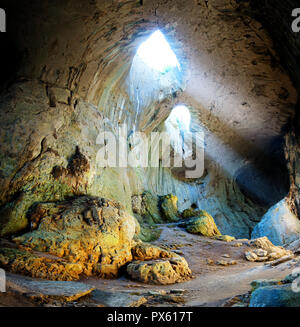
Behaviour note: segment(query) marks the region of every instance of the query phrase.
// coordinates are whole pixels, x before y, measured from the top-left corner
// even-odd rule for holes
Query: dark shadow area
[[[7,87],[13,82],[15,81],[16,74],[21,64],[22,55],[18,49],[15,39],[15,29],[16,27],[14,23],[15,19],[14,19],[16,12],[18,9],[16,5],[8,4],[8,2],[4,0],[5,4],[1,4],[1,8],[5,10],[6,14],[6,32],[0,33],[0,50],[1,48],[0,55],[0,92]]]
[[[300,7],[299,0],[291,0],[287,1],[277,0],[250,0],[251,7],[255,18],[263,24],[270,34],[274,43],[276,49],[280,55],[281,59],[281,63],[290,73],[291,77],[298,88],[300,87],[300,67],[299,63],[300,57],[300,33],[294,33],[292,29],[292,23],[295,18],[291,16],[293,9]],[[241,0],[239,1],[241,2],[249,0]]]
[[[240,188],[243,194],[255,203],[266,208],[268,208],[278,202],[288,194],[290,186],[290,178],[285,155],[285,142],[284,137],[289,129],[288,124],[283,125],[279,136],[275,136],[262,146],[254,143],[244,137],[240,132],[238,128],[234,128],[201,106],[201,112],[202,122],[209,122],[204,125],[207,129],[211,133],[222,142],[221,135],[213,132],[210,123],[217,121],[223,131],[223,135],[231,135],[236,141],[231,143],[231,150],[241,157],[245,157],[245,150],[251,155],[247,163],[235,173],[233,177]],[[205,160],[212,161],[219,164],[218,160],[205,151]]]
[[[290,184],[289,181],[289,176],[284,157],[284,139],[281,137],[276,137],[270,144],[270,153],[268,157],[260,157],[253,162],[246,165],[239,169],[235,176],[236,181],[244,195],[251,199],[255,203],[269,207],[277,203],[288,194]]]

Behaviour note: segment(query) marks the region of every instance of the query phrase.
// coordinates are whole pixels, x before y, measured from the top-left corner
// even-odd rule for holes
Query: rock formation
[[[185,222],[181,225],[186,228],[187,231],[194,234],[198,234],[204,236],[211,237],[216,236],[220,236],[221,234],[217,227],[213,218],[213,217],[206,212],[204,211],[200,211],[196,213],[196,217],[190,219],[186,222]]]
[[[163,285],[177,283],[191,278],[191,272],[185,259],[174,253],[155,247],[147,245],[138,245],[133,250],[133,257],[135,261],[131,262],[127,267],[127,272],[131,279],[146,283]],[[141,262],[142,259],[145,262]]]
[[[266,236],[261,238],[256,239],[249,241],[249,245],[256,247],[256,249],[245,253],[245,256],[248,261],[256,262],[255,261],[259,262],[270,261],[274,260],[279,259],[285,256],[291,256],[292,252],[283,248],[284,247],[274,246],[269,240]]]
[[[268,212],[263,216],[261,221],[255,227],[252,233],[251,237],[256,238],[264,236],[267,236],[272,243],[276,245],[281,245],[288,244],[294,241],[299,238],[300,234],[300,222],[298,218],[291,211],[285,199],[281,201],[268,210]]]
[[[139,282],[163,285],[186,281],[192,278],[189,259],[154,244],[162,233],[170,234],[172,225],[205,242],[223,241],[250,247],[243,254],[244,263],[274,261],[297,254],[300,231],[300,136],[299,132],[300,40],[290,28],[290,11],[299,5],[296,0],[281,1],[253,0],[175,0],[123,1],[97,0],[82,2],[75,0],[50,2],[3,0],[3,4],[14,23],[7,28],[2,45],[7,51],[0,55],[1,74],[0,83],[0,266],[13,273],[20,273],[30,277],[62,281],[71,281],[87,277],[102,278],[115,278],[121,275]],[[157,31],[161,33],[172,54],[173,65],[165,65],[162,70],[145,62],[138,51]],[[189,175],[197,165],[178,165],[177,159],[192,159],[202,153],[202,174],[190,179]],[[189,117],[184,121],[172,117],[173,109],[184,105]],[[157,151],[156,162],[153,166],[144,164],[138,149],[147,157]],[[117,154],[111,156],[114,143],[109,143],[109,137],[118,139]],[[252,295],[251,306],[261,302],[258,289]],[[164,140],[173,141],[169,149],[164,147]],[[195,142],[185,149],[184,144],[194,138]],[[152,144],[143,141],[155,135]],[[227,261],[220,259],[218,266],[225,266]],[[236,260],[230,260],[230,268],[234,269]],[[133,155],[124,156],[120,148]],[[157,56],[148,53],[150,60]],[[285,284],[280,288],[286,292]]]

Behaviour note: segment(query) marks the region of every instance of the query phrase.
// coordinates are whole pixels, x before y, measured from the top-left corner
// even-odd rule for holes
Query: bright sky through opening
[[[170,115],[170,117],[174,122],[175,120],[181,130],[183,129],[189,131],[190,127],[191,118],[189,110],[186,106],[182,105],[177,105],[179,106],[174,107]]]
[[[177,67],[180,69],[180,65],[175,55],[161,31],[157,30],[144,42],[140,46],[137,51],[137,54],[143,61],[146,64],[150,67],[162,73],[166,72],[172,68]]]

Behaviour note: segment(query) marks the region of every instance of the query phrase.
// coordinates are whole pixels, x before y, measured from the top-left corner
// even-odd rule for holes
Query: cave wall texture
[[[178,198],[180,211],[195,203],[213,216],[221,232],[239,237],[249,237],[253,228],[268,208],[278,202],[290,192],[290,205],[296,213],[299,184],[299,137],[297,127],[299,123],[296,112],[299,83],[299,40],[290,30],[290,7],[297,7],[296,1],[181,0],[145,1],[102,1],[51,0],[45,1],[3,1],[8,14],[7,51],[2,60],[3,70],[0,103],[0,174],[1,236],[22,232],[28,224],[27,213],[34,203],[45,201],[61,201],[67,197],[82,194],[102,196],[119,201],[131,212],[131,196],[148,190],[159,195],[174,193]],[[117,169],[97,167],[96,158],[99,147],[96,143],[97,135],[105,129],[115,133],[120,122],[148,133],[156,129],[161,130],[173,106],[181,102],[189,107],[192,117],[192,130],[205,130],[205,174],[200,180],[188,182],[177,178],[166,168]],[[138,46],[157,28],[163,31],[183,68],[182,82],[175,91],[167,88],[158,94],[156,89],[146,100],[143,94],[143,110],[137,112],[136,99],[129,91],[131,64]],[[77,154],[85,163],[78,172],[72,168],[72,160]],[[139,85],[150,86],[143,80]],[[284,24],[277,23],[285,17]]]
[[[288,71],[297,89],[299,90],[300,84],[300,66],[299,62],[300,56],[300,41],[299,34],[293,32],[291,28],[291,13],[293,9],[299,7],[298,1],[294,0],[290,0],[283,2],[277,0],[273,1],[264,0],[264,1],[251,0],[251,7],[253,11],[253,15],[262,22],[273,38],[275,47],[281,57],[281,60],[283,64]],[[289,196],[290,200],[290,204],[294,211],[299,217],[300,211],[299,193],[300,187],[300,169],[299,164],[300,148],[299,150],[300,138],[299,132],[300,116],[299,104],[298,102],[294,117],[289,126],[290,130],[286,135],[286,156],[288,163],[290,178],[290,183],[291,187]]]

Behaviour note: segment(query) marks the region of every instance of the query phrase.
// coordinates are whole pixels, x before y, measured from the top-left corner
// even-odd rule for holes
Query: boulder
[[[299,254],[300,252],[300,238],[296,240],[288,245],[287,248],[289,250],[296,254]]]
[[[258,288],[262,287],[278,285],[282,285],[282,281],[274,279],[270,280],[255,280],[251,282],[252,291],[256,290]]]
[[[132,196],[132,208],[133,212],[142,218],[140,222],[142,222],[150,224],[158,223],[162,223],[162,219],[159,207],[159,197],[155,195],[148,191],[145,191],[144,193],[140,195],[136,195]]]
[[[178,199],[177,196],[176,196],[172,194],[168,194],[170,195],[163,196],[161,200],[161,208],[164,219],[168,222],[175,222],[179,220],[181,220],[180,219],[177,206]]]
[[[24,275],[36,278],[44,279],[48,279],[58,281],[67,281],[78,280],[80,276],[84,269],[83,264],[74,262],[74,263],[67,262],[61,259],[53,257],[42,256],[37,254],[26,251],[13,248],[4,248],[0,248],[0,267],[4,268],[4,269],[13,273],[20,273]]]
[[[189,218],[195,217],[199,214],[199,210],[196,209],[191,207],[191,208],[186,209],[182,212],[182,216],[184,219],[188,219]]]
[[[253,251],[258,257],[266,257],[268,255],[268,251],[262,249],[258,249]]]
[[[252,251],[248,251],[246,252],[245,253],[245,258],[249,261],[254,262],[258,260],[258,256],[253,252]]]
[[[172,284],[190,279],[191,277],[191,272],[185,259],[181,257],[174,254],[173,258],[167,259],[160,259],[142,262],[138,261],[134,261],[127,266],[127,272],[131,279],[145,283],[163,285]]]
[[[287,204],[285,199],[284,199],[269,209],[267,213],[263,217],[261,221],[256,225],[252,233],[251,238],[257,238],[265,236],[268,237],[271,242],[276,245],[281,245],[288,244],[294,241],[300,237],[300,222],[298,218],[291,212]]]
[[[220,236],[221,234],[216,225],[212,216],[210,215],[205,211],[201,210],[199,213],[199,216],[191,219],[185,223],[184,222],[181,226],[185,227],[188,232],[194,234],[198,234],[200,235],[209,237]]]
[[[191,272],[185,259],[173,252],[165,250],[153,245],[144,243],[141,243],[132,248],[132,253],[134,261],[128,264],[127,268],[127,272],[131,279],[146,283],[163,285],[177,283],[189,279],[191,276]]]
[[[152,260],[163,258],[172,258],[174,255],[174,253],[153,245],[145,243],[141,243],[136,245],[136,246],[132,248],[132,252],[133,260],[143,261]]]
[[[18,244],[34,250],[47,253],[62,258],[69,263],[79,265],[82,269],[82,273],[88,275],[96,275],[100,277],[110,278],[118,276],[119,268],[132,260],[131,248],[135,245],[134,237],[138,229],[135,219],[123,210],[118,203],[101,198],[86,196],[82,196],[68,201],[53,203],[42,203],[32,209],[30,218],[33,226],[38,226],[37,229],[13,239]]]
[[[250,251],[245,252],[245,257],[248,261],[255,262],[272,261],[277,260],[281,258],[288,257],[292,257],[292,252],[284,248],[279,246],[275,246],[267,237],[263,237],[254,240],[250,240],[248,243],[249,246],[254,247],[254,249]]]
[[[257,288],[251,295],[249,307],[300,307],[300,292],[297,293],[292,290],[291,284],[287,284],[285,285],[277,285],[261,287]]]
[[[251,283],[252,290],[249,307],[300,307],[300,290],[299,286],[300,276],[300,269],[295,269],[292,274],[287,275],[284,279],[280,280],[256,280]]]
[[[132,210],[134,214],[140,225],[140,231],[138,236],[142,241],[146,242],[150,242],[159,238],[160,234],[160,231],[155,224],[159,224],[163,222],[159,207],[159,197],[150,192],[146,191],[142,194],[138,195],[133,195],[131,198],[131,202]]]
[[[237,261],[235,260],[220,260],[216,261],[217,266],[218,265],[225,266],[236,265],[237,263]]]

